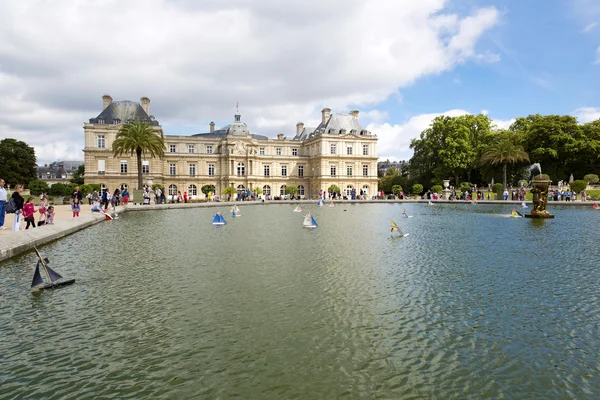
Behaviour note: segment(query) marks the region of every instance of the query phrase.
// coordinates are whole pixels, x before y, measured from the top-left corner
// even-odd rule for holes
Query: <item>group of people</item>
[[[23,220],[27,223],[24,229],[35,228],[35,227],[50,224],[54,224],[55,211],[53,206],[48,205],[45,197],[41,199],[37,212],[40,215],[36,224],[36,214],[34,197],[28,197],[26,201],[21,194],[24,189],[23,184],[17,184],[13,193],[8,200],[8,194],[5,188],[5,181],[0,178],[0,230],[4,230],[7,228],[4,226],[6,213],[15,213],[12,231],[15,232],[22,230],[20,226]]]

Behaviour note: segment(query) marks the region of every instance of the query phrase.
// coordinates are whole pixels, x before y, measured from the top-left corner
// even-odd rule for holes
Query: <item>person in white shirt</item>
[[[5,182],[4,180],[0,178],[0,230],[5,230],[4,224],[5,218],[5,206],[7,202],[7,192],[5,188],[4,189]]]

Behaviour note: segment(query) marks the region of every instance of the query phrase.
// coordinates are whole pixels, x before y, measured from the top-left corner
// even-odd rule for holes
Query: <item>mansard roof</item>
[[[139,119],[152,125],[159,125],[159,122],[150,118],[139,103],[125,100],[126,101],[113,101],[95,118],[89,119],[90,123],[116,124],[121,123],[125,123],[129,121]]]
[[[354,116],[341,114],[332,114],[324,124],[323,121],[309,137],[325,134],[348,134],[352,133],[358,135],[372,135],[369,131],[365,130]]]

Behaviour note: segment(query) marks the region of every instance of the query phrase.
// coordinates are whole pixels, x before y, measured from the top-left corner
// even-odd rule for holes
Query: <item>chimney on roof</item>
[[[150,115],[149,109],[150,99],[146,97],[142,97],[140,100],[141,105],[142,109],[146,112],[146,114]]]
[[[155,116],[151,115],[149,115],[149,117],[151,121],[155,121]]]
[[[331,109],[327,108],[325,108],[321,111],[322,113],[322,124],[326,125],[329,120],[331,115]]]
[[[357,110],[351,110],[349,114],[356,120],[358,120],[359,111]]]
[[[296,135],[299,136],[302,132],[304,128],[304,126],[303,122],[298,122],[296,125]]]
[[[103,105],[103,110],[107,108],[112,102],[112,100],[113,100],[111,96],[107,94],[106,93],[103,97],[102,95]]]
[[[277,136],[278,141],[279,140],[283,140],[283,136],[285,136],[281,133],[280,132]]]
[[[215,128],[215,124],[214,122],[210,122],[210,133],[214,133]]]

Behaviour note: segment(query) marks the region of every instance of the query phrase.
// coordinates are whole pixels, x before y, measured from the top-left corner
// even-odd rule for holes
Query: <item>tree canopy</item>
[[[136,155],[137,161],[138,189],[143,188],[142,169],[142,155],[161,158],[164,156],[165,146],[164,138],[162,133],[158,134],[152,125],[138,118],[134,121],[130,121],[123,125],[119,131],[113,144],[113,152],[115,157],[125,154]]]
[[[0,177],[9,185],[13,187],[17,184],[24,184],[27,186],[29,182],[37,178],[36,167],[36,158],[34,148],[28,145],[27,143],[10,138],[7,138],[0,141]]]

